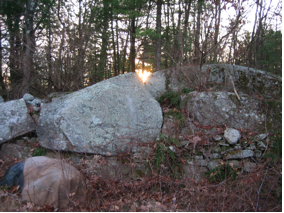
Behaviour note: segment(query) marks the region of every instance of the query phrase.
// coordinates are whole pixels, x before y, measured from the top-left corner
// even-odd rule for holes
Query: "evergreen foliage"
[[[21,97],[23,92],[30,92],[38,96],[45,96],[53,92],[59,92],[74,91],[111,77],[129,72],[133,72],[137,69],[142,69],[153,72],[167,68],[188,65],[199,65],[211,63],[227,63],[248,66],[272,72],[278,75],[282,75],[282,33],[278,29],[277,21],[281,8],[259,6],[255,22],[254,32],[243,33],[244,21],[242,15],[248,2],[242,0],[237,8],[234,2],[207,2],[203,0],[194,1],[188,0],[176,1],[120,0],[88,0],[71,2],[60,0],[17,0],[13,1],[3,0],[0,4],[1,23],[0,30],[0,61],[1,65],[0,74],[0,95],[6,95],[5,99],[16,99]],[[220,22],[225,16],[226,8],[235,8],[235,15],[226,26]],[[172,106],[177,105],[178,101],[172,93]],[[268,24],[268,20],[277,20],[273,26]],[[183,92],[188,93],[187,88]]]
[[[282,76],[282,35],[281,31],[277,31],[269,30],[265,32],[263,40],[263,43],[261,43],[260,47],[257,52],[258,63],[257,66],[259,69],[271,72],[278,75]]]
[[[206,173],[206,174],[209,178],[209,181],[212,182],[216,183],[220,183],[229,178],[232,178],[230,179],[235,180],[237,176],[237,169],[233,168],[231,165],[227,164],[222,164]]]
[[[181,157],[176,155],[174,150],[176,149],[175,147],[179,145],[179,140],[175,138],[170,137],[166,137],[160,134],[158,139],[160,140],[156,141],[155,150],[155,157],[152,161],[148,162],[156,167],[155,168],[159,170],[163,173],[168,173],[169,171],[170,176],[174,178],[174,179],[179,178],[181,178],[184,173],[180,159]]]
[[[180,106],[180,96],[179,96],[180,94],[176,92],[172,91],[170,92],[168,92],[164,94],[159,98],[158,97],[158,102],[161,104],[165,104],[171,106],[169,107],[174,107],[179,108]]]

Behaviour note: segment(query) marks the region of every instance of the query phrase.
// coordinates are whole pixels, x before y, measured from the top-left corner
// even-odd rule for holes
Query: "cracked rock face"
[[[276,107],[270,110],[268,115],[265,114],[263,101],[249,96],[244,94],[239,95],[241,100],[238,99],[235,93],[218,91],[220,92],[199,92],[195,91],[181,97],[184,104],[185,109],[190,113],[191,117],[201,125],[207,126],[208,125],[221,125],[225,124],[229,127],[239,129],[241,128],[252,129],[253,131],[260,132],[264,130],[265,119],[270,127],[269,131],[277,128],[280,123],[275,121],[275,116],[281,117],[277,111]]]
[[[160,105],[148,91],[135,73],[128,73],[98,83],[94,85],[59,98],[48,104],[43,104],[38,122],[37,132],[40,145],[50,149],[88,153],[112,155],[124,151],[131,150],[135,152],[137,148],[136,144],[141,143],[150,142],[156,138],[160,132],[163,120],[162,111]]]
[[[2,143],[9,140],[13,138],[27,133],[35,130],[36,126],[33,120],[29,114],[28,115],[28,110],[26,105],[24,99],[18,99],[20,100],[16,100],[0,103],[0,143]]]

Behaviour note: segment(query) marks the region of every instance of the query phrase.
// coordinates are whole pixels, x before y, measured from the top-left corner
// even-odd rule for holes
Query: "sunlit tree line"
[[[168,68],[194,64],[198,66],[211,63],[226,63],[247,66],[265,70],[281,75],[282,65],[282,33],[280,27],[282,20],[282,0],[277,5],[265,0],[101,0],[1,0],[0,15],[0,58],[1,62],[0,79],[0,94],[7,99],[20,98],[26,91],[43,97],[54,91],[74,91],[108,78],[139,69],[154,71]],[[243,31],[244,26],[249,20],[253,29],[249,31]],[[248,19],[248,12],[254,13],[253,21]]]

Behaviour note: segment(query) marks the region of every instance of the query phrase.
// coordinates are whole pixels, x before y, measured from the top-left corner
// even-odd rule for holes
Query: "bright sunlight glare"
[[[141,70],[137,70],[135,71],[142,80],[144,84],[145,83],[148,77],[151,73],[152,72],[145,71],[144,69],[144,71],[140,69]]]

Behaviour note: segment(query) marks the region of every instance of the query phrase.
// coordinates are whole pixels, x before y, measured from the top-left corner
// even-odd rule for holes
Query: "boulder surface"
[[[73,93],[66,95],[47,104],[43,104],[38,122],[37,134],[40,145],[46,148],[59,150],[109,155],[131,150],[135,152],[138,143],[146,143],[155,140],[160,132],[163,120],[162,111],[160,105],[154,98],[145,88],[145,86],[135,73],[128,73],[98,83],[94,85]]]
[[[202,85],[201,89],[210,89],[214,91],[223,91],[234,92],[234,86],[238,92],[242,92],[251,95],[259,95],[269,99],[278,99],[282,97],[282,78],[267,72],[242,66],[223,64],[210,64],[206,65],[203,65],[201,69],[197,66],[189,65],[191,66],[176,67],[165,69],[154,73],[150,75],[146,83],[147,88],[153,96],[160,96],[167,91],[181,91],[184,87],[194,89]],[[233,87],[232,81],[235,82]]]
[[[164,72],[160,71],[157,71],[155,72],[149,76],[145,84],[146,88],[151,94],[153,96],[157,99],[158,98],[166,92],[166,77]]]
[[[193,120],[198,122],[201,125],[207,126],[222,125],[226,124],[229,127],[239,129],[241,128],[253,130],[257,132],[263,132],[265,129],[265,121],[269,131],[272,132],[281,127],[282,115],[278,113],[282,103],[274,100],[273,104],[267,101],[268,105],[262,99],[253,98],[248,95],[240,93],[240,101],[234,92],[199,92],[195,91],[181,97],[183,101],[185,109],[191,116]]]
[[[0,103],[0,143],[10,140],[15,137],[22,135],[35,130],[36,129],[36,125],[31,117],[28,113],[28,110],[24,100],[22,99],[18,99],[20,100],[16,100]]]
[[[39,205],[49,204],[56,208],[60,208],[67,207],[73,201],[78,201],[81,203],[86,201],[86,189],[83,177],[77,169],[71,165],[59,159],[53,159],[42,156],[27,158],[24,162],[23,174],[24,182],[21,197],[22,200],[29,201]]]

